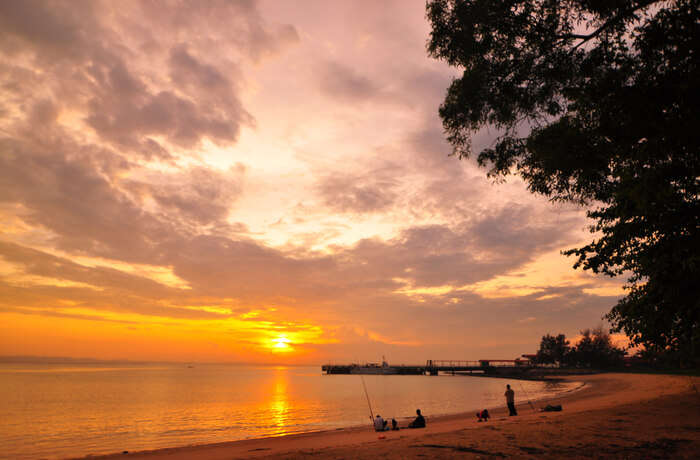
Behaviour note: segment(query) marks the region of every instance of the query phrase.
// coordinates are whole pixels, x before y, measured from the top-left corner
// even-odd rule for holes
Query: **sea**
[[[506,383],[510,383],[520,401],[535,400],[575,390],[579,384],[571,382],[541,382],[449,375],[430,376],[376,375],[322,375],[320,366],[305,367],[196,364],[78,364],[0,363],[0,459],[62,458],[219,442],[337,429],[370,424],[370,413],[380,414],[386,419],[396,418],[403,427],[419,407],[429,422],[430,417],[467,412],[506,405],[503,395]]]

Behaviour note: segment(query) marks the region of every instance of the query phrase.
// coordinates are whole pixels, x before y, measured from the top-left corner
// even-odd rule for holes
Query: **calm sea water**
[[[74,365],[0,364],[0,458],[58,458],[226,441],[369,424],[369,411],[360,377],[348,375],[322,375],[319,367],[270,367],[223,365],[129,365],[109,367],[102,365]],[[510,383],[516,391],[516,397],[534,399],[573,389],[577,385],[454,376],[368,376],[364,377],[374,412],[388,418],[395,417],[402,426],[418,407],[428,417],[504,405],[503,396],[505,384]]]

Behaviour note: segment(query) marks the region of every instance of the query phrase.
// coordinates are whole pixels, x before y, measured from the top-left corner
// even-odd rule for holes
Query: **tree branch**
[[[574,51],[584,44],[598,36],[609,27],[628,16],[637,12],[638,10],[646,8],[652,4],[659,3],[666,0],[647,0],[635,6],[626,10],[619,14],[609,19],[594,31],[588,34],[567,34],[556,38],[567,39],[580,39],[581,41],[574,46],[570,52]]]

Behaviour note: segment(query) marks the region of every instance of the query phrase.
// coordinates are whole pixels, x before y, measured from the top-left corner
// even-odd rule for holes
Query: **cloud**
[[[283,330],[295,333],[309,354],[388,351],[413,358],[418,343],[440,358],[454,349],[510,350],[539,340],[528,327],[576,327],[602,312],[610,298],[598,296],[604,287],[589,279],[528,280],[532,263],[580,240],[581,211],[551,206],[527,193],[520,182],[492,185],[473,161],[452,159],[436,112],[452,71],[426,58],[423,3],[311,3],[303,11],[291,4],[244,1],[50,1],[0,2],[0,288],[0,306],[5,314],[121,325],[140,321],[179,328],[182,337],[216,328],[223,343],[237,342],[253,348]],[[490,134],[484,131],[478,141],[489,142]]]
[[[246,58],[256,60],[265,55],[273,54],[299,39],[291,25],[268,26],[262,19],[254,2],[235,2],[215,1],[203,3],[187,1],[155,2],[122,2],[118,7],[110,2],[58,2],[29,1],[16,4],[3,4],[0,16],[5,33],[0,41],[0,58],[10,79],[5,88],[9,96],[26,105],[34,99],[60,101],[64,112],[78,115],[76,122],[84,122],[96,132],[100,141],[149,159],[170,159],[173,154],[165,143],[177,148],[189,148],[199,145],[205,138],[217,143],[230,144],[237,140],[243,126],[255,126],[254,118],[243,106],[240,96],[244,78],[236,62]],[[29,123],[56,121],[58,113],[51,104],[35,104],[35,116],[28,119]],[[207,54],[214,43],[219,52],[216,61],[206,63],[201,56]],[[30,82],[18,79],[22,72],[32,76]],[[179,41],[182,36],[189,36],[187,46]],[[12,57],[22,54],[22,60]]]
[[[388,278],[397,276],[408,281],[412,287],[435,287],[447,285],[460,286],[475,283],[515,269],[543,253],[560,246],[567,236],[563,228],[526,220],[528,216],[524,210],[519,219],[512,218],[512,209],[507,207],[492,212],[454,229],[446,225],[430,225],[407,228],[397,239],[386,242],[371,240],[363,240],[343,256],[357,260],[358,266],[371,266],[373,271],[383,274]],[[498,238],[499,246],[493,247],[483,244],[483,231],[492,231],[508,237]],[[491,222],[498,222],[498,226],[492,226]]]
[[[86,22],[82,19],[94,19],[93,2],[81,1],[79,9],[76,1],[73,8],[67,10],[57,5],[53,9],[47,1],[30,1],[14,3],[4,2],[0,7],[0,24],[5,32],[0,40],[0,46],[7,54],[17,54],[27,49],[26,44],[38,53],[66,58],[73,57],[82,53],[84,47],[75,45],[88,43],[88,38],[87,32],[95,21],[93,20]]]
[[[150,253],[151,241],[158,235],[166,235],[172,233],[170,225],[146,213],[113,185],[99,168],[101,162],[113,169],[112,163],[118,156],[102,149],[72,144],[67,139],[53,138],[49,144],[40,141],[24,140],[0,139],[0,148],[4,152],[0,159],[0,185],[3,191],[0,202],[18,203],[28,210],[22,218],[30,224],[40,226],[52,232],[58,246],[67,250],[107,255],[112,253],[124,258],[145,257]]]
[[[242,192],[242,183],[245,172],[245,166],[238,164],[225,173],[212,169],[199,166],[183,169],[175,173],[151,172],[145,173],[143,178],[139,180],[125,180],[122,184],[125,190],[132,192],[143,204],[150,199],[157,205],[156,213],[166,215],[171,219],[175,218],[181,220],[183,225],[189,223],[197,225],[208,225],[225,221],[231,208]]]
[[[186,45],[180,44],[170,50],[169,62],[170,68],[170,77],[172,81],[181,86],[187,86],[198,90],[203,89],[216,92],[223,91],[226,96],[231,89],[232,83],[227,76],[223,75],[220,70],[213,66],[205,63],[202,63],[189,52]],[[238,73],[238,69],[234,68],[229,70]]]
[[[0,120],[2,130],[0,183],[3,191],[0,202],[20,204],[24,210],[20,218],[51,233],[55,245],[62,249],[127,260],[159,262],[154,243],[177,242],[206,225],[217,231],[227,230],[242,231],[225,222],[232,205],[241,194],[244,168],[240,163],[224,173],[199,163],[175,172],[171,170],[182,157],[200,158],[195,149],[206,140],[225,145],[235,143],[243,126],[254,126],[254,118],[243,106],[240,96],[244,78],[238,62],[272,55],[299,40],[292,25],[268,25],[259,14],[256,2],[124,2],[117,6],[110,2],[49,2],[33,0],[12,5],[3,2],[0,20],[5,27],[0,42],[0,73],[3,77],[3,111],[9,115]],[[168,163],[170,170],[144,168],[144,163]],[[216,59],[209,52],[213,42],[218,42]]]
[[[13,264],[21,266],[26,273],[52,279],[74,281],[101,289],[108,288],[112,290],[122,290],[146,293],[153,295],[162,295],[168,291],[166,287],[151,280],[125,273],[111,268],[101,267],[87,267],[63,258],[55,256],[33,249],[10,243],[0,241],[0,257]]]
[[[376,85],[373,81],[347,66],[335,61],[329,61],[318,66],[318,74],[320,89],[330,96],[347,102],[356,103],[363,102],[378,97],[383,94],[382,89]]]
[[[188,42],[194,44],[202,50],[217,44],[224,47],[229,45],[245,53],[248,58],[257,61],[278,53],[299,41],[299,36],[295,27],[290,24],[268,24],[259,12],[258,2],[253,0],[230,1],[224,0],[214,0],[203,2],[192,0],[175,0],[163,2],[135,2],[132,6],[136,10],[131,13],[136,17],[142,16],[148,18],[150,31],[142,30],[143,34],[150,37],[165,37],[170,40],[177,35],[188,35]]]
[[[398,197],[397,191],[398,181],[386,171],[372,171],[362,175],[335,173],[326,176],[317,184],[317,189],[325,204],[333,211],[345,213],[368,213],[385,211],[394,204]]]

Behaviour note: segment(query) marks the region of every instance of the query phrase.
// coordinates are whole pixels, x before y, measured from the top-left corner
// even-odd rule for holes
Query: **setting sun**
[[[273,346],[272,344],[273,351],[279,352],[292,351],[292,347],[290,345],[291,341],[284,335],[281,335],[276,338],[272,340]]]

